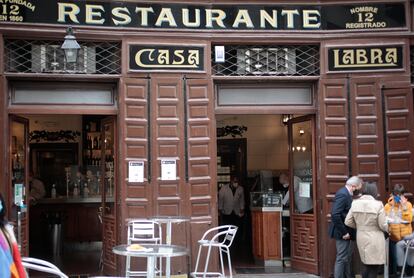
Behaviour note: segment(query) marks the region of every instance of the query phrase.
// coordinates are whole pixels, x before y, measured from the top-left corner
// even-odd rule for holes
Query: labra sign
[[[328,49],[329,71],[349,71],[372,70],[403,69],[403,46],[378,46],[362,47],[340,48],[332,48]]]
[[[0,0],[0,22],[10,22],[60,24],[115,27],[140,28],[159,28],[195,30],[201,29],[222,30],[327,30],[350,29],[378,29],[406,27],[405,8],[404,3],[367,3],[340,5],[322,5],[318,6],[310,5],[248,5],[201,5],[149,3],[136,2],[56,0]]]
[[[164,70],[187,71],[204,71],[204,47],[198,46],[159,46],[155,47],[150,45],[130,45],[129,50],[129,55],[130,59],[129,64],[129,69],[132,71]]]

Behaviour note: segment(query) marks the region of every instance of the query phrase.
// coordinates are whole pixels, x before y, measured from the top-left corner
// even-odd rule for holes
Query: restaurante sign
[[[9,22],[62,24],[96,26],[139,28],[197,29],[248,30],[326,30],[349,29],[377,29],[406,27],[405,10],[404,3],[387,4],[383,3],[369,3],[338,5],[322,5],[318,6],[310,5],[251,5],[247,4],[239,5],[201,5],[121,2],[109,1],[74,1],[46,0],[0,0],[0,22]]]

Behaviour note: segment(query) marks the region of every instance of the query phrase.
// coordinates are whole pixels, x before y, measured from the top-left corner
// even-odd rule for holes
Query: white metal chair
[[[204,277],[202,278],[211,277],[226,277],[225,273],[223,257],[223,252],[227,254],[228,265],[229,269],[229,277],[232,278],[232,268],[230,252],[230,248],[232,244],[237,231],[238,227],[233,225],[225,225],[213,228],[206,231],[203,236],[198,242],[199,244],[199,248],[196,262],[195,271],[191,273],[191,277]],[[212,247],[216,247],[219,248],[220,261],[221,267],[221,272],[208,272],[209,261]],[[197,270],[200,262],[201,252],[203,247],[208,247],[207,254],[205,264],[203,272]]]
[[[68,276],[64,274],[61,270],[51,263],[50,263],[46,261],[34,258],[28,257],[23,257],[22,259],[22,263],[23,267],[27,270],[29,269],[45,273],[47,273],[55,275],[61,278],[68,278]]]
[[[407,241],[406,242],[406,243],[404,259],[401,272],[401,276],[399,277],[403,278],[404,276],[406,264],[407,262],[408,254],[410,251],[411,249],[411,254],[414,250],[414,239],[412,239]]]
[[[100,224],[100,228],[102,229],[103,223],[103,212],[102,207],[100,207],[97,214],[98,219]],[[99,268],[102,272],[103,268],[103,247],[102,247],[100,255],[99,266]]]
[[[135,243],[150,244],[162,244],[162,230],[160,225],[158,222],[150,220],[139,219],[137,220],[132,220],[128,222],[128,229],[127,240],[128,245]],[[126,277],[137,276],[146,276],[146,271],[131,271],[131,257],[127,255],[126,260]],[[162,264],[160,258],[159,269],[155,270],[161,277],[162,271]]]

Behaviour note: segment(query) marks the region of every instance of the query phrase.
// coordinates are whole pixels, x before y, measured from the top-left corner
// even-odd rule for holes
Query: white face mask
[[[235,187],[238,187],[238,183],[237,182],[233,182],[232,186],[233,184],[233,187],[237,188]]]
[[[284,188],[288,188],[289,184],[288,183],[284,183],[282,184]]]

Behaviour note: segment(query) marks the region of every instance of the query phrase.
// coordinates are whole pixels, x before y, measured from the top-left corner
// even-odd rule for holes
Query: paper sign
[[[162,159],[161,162],[161,180],[176,180],[176,159]]]
[[[128,174],[129,172],[128,178],[129,182],[144,182],[144,162],[142,161],[130,161],[129,163]]]
[[[23,197],[24,193],[23,191],[24,189],[23,184],[15,184],[14,189],[14,201],[15,205],[19,206],[23,204]]]
[[[311,184],[308,182],[300,182],[299,185],[299,197],[310,198],[310,190]]]
[[[218,63],[224,63],[225,61],[225,47],[223,46],[215,46],[215,62]]]

